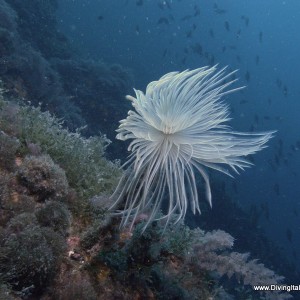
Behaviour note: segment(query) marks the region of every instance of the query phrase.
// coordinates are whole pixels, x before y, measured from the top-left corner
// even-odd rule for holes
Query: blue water
[[[233,119],[231,125],[236,131],[258,131],[277,130],[275,137],[268,143],[268,147],[254,157],[255,166],[232,179],[222,177],[231,192],[231,198],[246,209],[255,205],[261,213],[259,224],[276,244],[284,250],[289,260],[300,267],[299,257],[300,249],[300,170],[300,78],[299,74],[300,66],[299,54],[300,50],[300,1],[257,0],[239,1],[234,0],[218,1],[169,0],[165,1],[153,0],[100,0],[82,1],[60,0],[59,4],[58,21],[60,30],[68,36],[74,46],[87,58],[98,60],[108,63],[117,63],[130,69],[134,76],[134,87],[143,90],[148,82],[155,80],[167,72],[194,68],[217,63],[222,67],[227,66],[231,69],[238,69],[237,75],[240,79],[236,85],[247,87],[242,91],[228,96],[226,100],[230,105]],[[269,218],[266,212],[268,208]]]

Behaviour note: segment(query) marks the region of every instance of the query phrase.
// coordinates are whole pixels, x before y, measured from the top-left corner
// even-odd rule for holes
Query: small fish
[[[274,186],[274,191],[277,196],[281,195],[280,194],[279,184],[277,183],[275,183]]]
[[[276,153],[274,157],[275,163],[279,168],[280,164],[280,159],[278,155]],[[280,194],[279,191],[279,185],[276,183],[274,186],[274,190],[278,196]]]
[[[286,232],[286,236],[289,242],[292,243],[293,239],[293,235],[291,229],[287,228]]]
[[[200,10],[198,6],[196,5],[194,5],[194,17],[198,16],[199,14],[200,16]]]
[[[250,155],[251,156],[247,157],[252,164],[255,164],[255,161],[254,156]]]
[[[243,20],[244,20],[246,26],[248,27],[249,23],[249,18],[246,16],[242,15],[241,18]]]
[[[280,88],[281,88],[282,84],[282,80],[278,78],[276,80],[277,87]]]
[[[296,217],[298,217],[299,214],[298,213],[297,207],[296,209],[294,206],[293,212]]]
[[[169,14],[169,19],[170,21],[174,21],[175,19],[173,15],[171,14]]]
[[[224,181],[222,181],[221,184],[221,190],[224,195],[226,191],[226,185]]]
[[[224,24],[226,30],[229,31],[230,31],[230,26],[228,21],[225,21]]]
[[[162,55],[163,59],[167,54],[168,50],[169,49],[165,48]]]
[[[260,214],[258,210],[256,205],[251,205],[249,213],[249,217],[250,221],[254,227],[257,227],[260,216]]]
[[[162,3],[166,5],[169,10],[171,10],[172,9],[171,4],[168,0],[166,0]]]
[[[265,218],[268,220],[269,220],[269,206],[267,202],[265,202],[261,204],[261,209]]]
[[[280,157],[283,157],[283,147],[279,147],[277,154],[279,160]]]
[[[256,57],[255,61],[256,65],[258,65],[260,60],[260,58],[257,54]]]
[[[101,21],[105,18],[101,15],[99,15],[97,18],[97,20]]]
[[[222,14],[226,13],[226,10],[224,9],[215,9],[215,12],[218,14]]]
[[[288,90],[286,86],[284,84],[283,91],[284,96],[287,96],[288,94]]]
[[[230,80],[235,81],[237,76],[236,73],[234,73],[230,76]]]
[[[162,24],[169,25],[169,21],[166,17],[163,17],[159,18],[159,20],[157,22],[158,25]]]
[[[143,0],[137,0],[136,3],[137,6],[142,6],[143,4]]]
[[[238,190],[237,185],[235,181],[233,181],[232,186],[233,190],[235,193],[236,195],[238,192]]]
[[[191,30],[190,30],[186,32],[186,36],[187,38],[191,38],[192,36],[193,31]]]
[[[269,164],[273,172],[274,172],[278,169],[277,168],[274,164],[272,160],[268,160],[268,164]]]
[[[224,9],[219,8],[215,2],[214,5],[214,11],[218,14],[222,14],[226,13],[226,10]]]
[[[263,33],[264,32],[260,31],[259,36],[259,42],[262,43],[263,39]]]
[[[248,101],[244,99],[245,100],[242,100],[238,103],[243,104],[249,103],[248,102]]]
[[[136,25],[135,30],[136,34],[139,35],[140,31],[139,25]]]
[[[281,116],[277,116],[275,117],[276,121],[280,121],[279,122],[283,121],[284,118]]]
[[[160,2],[157,4],[160,9],[163,10],[164,10],[165,7],[163,3],[161,2]]]
[[[292,145],[294,144],[290,145],[291,150],[294,152],[298,151],[300,149],[295,146],[297,145]]]
[[[250,80],[250,74],[248,70],[245,75],[245,78],[248,83]]]
[[[203,54],[203,50],[202,46],[198,43],[195,43],[197,44],[191,46],[192,49],[194,53],[196,53],[200,55],[201,57]]]
[[[185,21],[190,19],[194,16],[190,15],[187,15],[183,17],[182,16],[181,21]]]
[[[295,260],[296,259],[297,259],[298,256],[296,251],[294,250],[293,249],[292,254]]]
[[[211,28],[209,31],[210,36],[213,38],[214,38],[214,32]]]

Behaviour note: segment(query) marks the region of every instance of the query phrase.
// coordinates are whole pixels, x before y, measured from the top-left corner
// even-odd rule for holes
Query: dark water
[[[135,88],[143,90],[148,82],[155,80],[167,72],[178,71],[216,64],[239,70],[237,75],[240,79],[237,84],[247,87],[242,91],[228,96],[226,100],[230,105],[233,119],[231,125],[238,131],[258,131],[277,130],[275,137],[268,143],[268,147],[254,156],[254,166],[232,179],[212,173],[210,177],[223,181],[231,198],[256,216],[258,220],[257,226],[264,228],[267,234],[284,252],[288,259],[299,268],[300,238],[300,170],[300,79],[299,75],[300,63],[299,57],[300,49],[300,2],[296,0],[282,1],[267,0],[235,1],[152,0],[76,1],[64,0],[59,2],[58,19],[59,27],[70,39],[72,43],[85,57],[109,63],[117,63],[130,69],[133,74]]]

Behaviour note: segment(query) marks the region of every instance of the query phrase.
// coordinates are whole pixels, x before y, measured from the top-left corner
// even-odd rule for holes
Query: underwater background
[[[156,80],[165,73],[217,64],[221,67],[226,66],[233,70],[238,69],[237,76],[239,80],[236,86],[247,86],[242,91],[227,97],[231,110],[232,128],[243,131],[260,131],[277,130],[275,137],[268,144],[268,148],[254,156],[254,166],[232,179],[212,172],[211,179],[221,180],[225,184],[228,196],[248,211],[258,227],[263,227],[269,237],[280,247],[299,270],[300,236],[300,187],[299,183],[300,153],[299,115],[300,109],[300,78],[298,72],[300,65],[298,57],[300,50],[300,37],[297,32],[300,27],[300,1],[274,1],[270,0],[258,1],[183,1],[67,1],[59,2],[58,17],[58,25],[74,45],[85,57],[112,63],[117,63],[131,70],[134,80],[134,87],[143,91],[150,81]],[[213,199],[219,197],[213,193]],[[126,101],[123,96],[120,101]],[[124,119],[127,112],[123,112]]]
[[[189,211],[185,223],[193,229],[199,227],[204,231],[223,230],[233,236],[236,251],[249,253],[275,272],[286,277],[286,284],[299,284],[300,275],[300,170],[300,78],[299,74],[300,64],[300,2],[296,0],[281,1],[277,0],[216,1],[184,0],[46,0],[0,0],[0,92],[0,127],[0,167],[1,203],[0,225],[0,267],[0,288],[5,282],[5,289],[0,289],[0,296],[6,294],[6,289],[15,291],[23,299],[69,299],[75,299],[69,289],[60,295],[54,293],[52,298],[39,298],[61,264],[61,253],[71,249],[78,249],[69,256],[79,264],[89,262],[89,269],[74,280],[76,284],[83,281],[92,295],[90,299],[109,299],[95,296],[95,277],[105,287],[109,276],[122,282],[115,273],[130,268],[122,265],[125,255],[139,256],[132,250],[140,244],[149,248],[162,244],[154,232],[148,233],[153,244],[143,244],[135,235],[121,234],[121,242],[115,242],[117,222],[106,215],[98,205],[105,208],[120,176],[119,165],[126,161],[128,144],[115,139],[119,121],[125,118],[132,105],[124,96],[134,95],[133,88],[144,91],[148,83],[157,79],[169,72],[216,65],[220,68],[227,66],[228,71],[237,70],[235,87],[246,86],[242,90],[224,97],[230,108],[231,125],[236,131],[249,132],[277,131],[265,148],[250,159],[254,165],[232,178],[213,171],[209,172],[212,189],[212,209],[207,205],[200,180],[198,185],[202,215],[195,216]],[[15,253],[13,258],[20,257],[16,250],[21,246],[10,237],[21,231],[25,240],[35,236],[42,253],[32,255],[47,265],[39,276],[26,273],[28,254],[15,276],[7,270],[18,264],[13,260],[7,261],[8,253]],[[38,186],[35,166],[42,166],[42,171],[50,169],[51,184]],[[67,282],[58,282],[56,288],[67,284],[72,267],[68,267],[63,277]],[[167,290],[160,297],[156,294],[157,299],[164,299],[171,291]],[[4,103],[11,99],[23,108]],[[115,250],[116,244],[121,248],[120,252],[111,251],[109,245]],[[32,244],[22,248],[35,249],[34,238]],[[182,299],[186,299],[176,290],[173,294]],[[43,236],[48,236],[43,245],[39,243]],[[37,268],[37,261],[27,268]],[[214,299],[231,299],[220,295]],[[104,218],[99,226],[99,216]],[[104,246],[102,253],[97,247]],[[293,298],[300,297],[297,291]],[[54,232],[47,231],[49,226]]]

